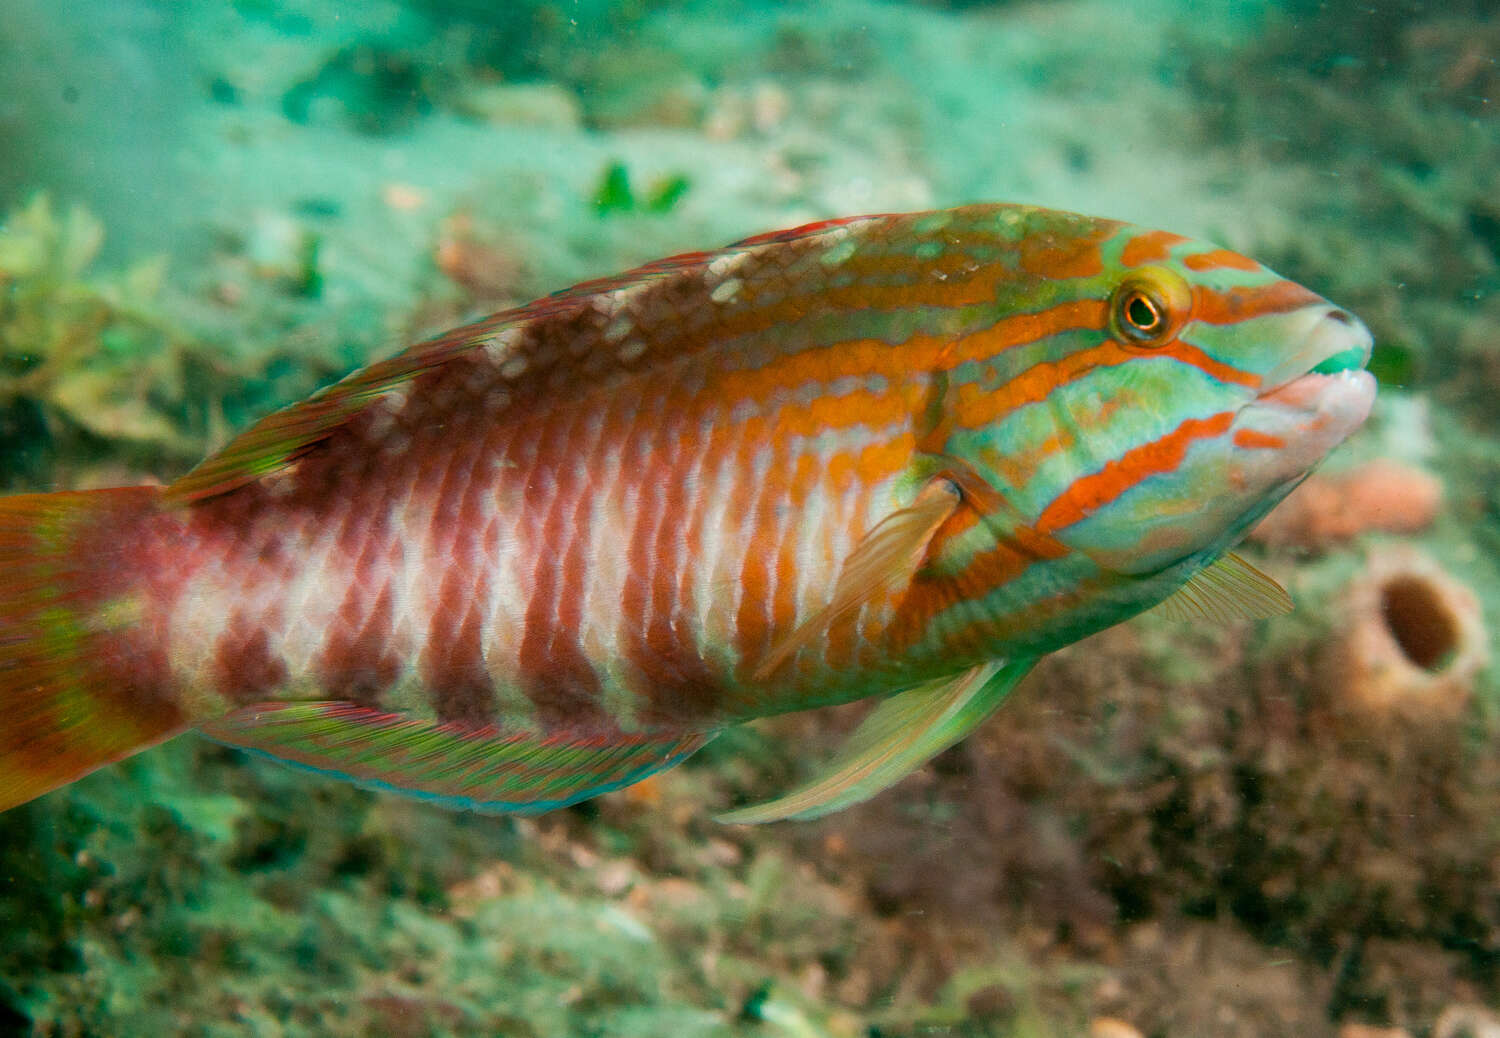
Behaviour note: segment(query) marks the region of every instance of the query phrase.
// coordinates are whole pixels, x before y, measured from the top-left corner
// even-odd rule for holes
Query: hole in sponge
[[[1413,664],[1431,673],[1441,672],[1452,662],[1459,646],[1460,633],[1457,620],[1439,591],[1418,575],[1400,575],[1386,582],[1382,588],[1382,612],[1388,628],[1402,651]]]

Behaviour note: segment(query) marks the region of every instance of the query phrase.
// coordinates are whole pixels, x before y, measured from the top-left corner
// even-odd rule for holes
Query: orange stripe
[[[1283,438],[1251,429],[1242,429],[1235,432],[1233,442],[1236,447],[1248,449],[1281,449],[1286,446],[1286,442]]]
[[[775,551],[765,530],[772,503],[770,493],[762,493],[753,499],[753,511],[747,513],[742,529],[747,533],[741,542],[745,548],[738,580],[741,596],[735,620],[735,638],[742,659],[756,660],[764,656],[772,636],[770,610],[772,604],[767,593],[770,577],[768,558]]]
[[[860,449],[854,459],[854,469],[857,481],[865,488],[873,487],[905,470],[911,459],[915,446],[913,437],[908,434],[901,434],[882,441],[869,444]]]
[[[778,631],[791,631],[796,622],[797,593],[799,581],[798,549],[800,523],[794,514],[781,534],[776,561],[776,594],[772,609],[772,627]],[[799,514],[810,493],[817,487],[820,467],[814,455],[807,453],[799,453],[789,473],[786,499],[794,512]]]
[[[973,556],[961,573],[937,578],[918,578],[902,600],[891,627],[891,639],[898,654],[926,637],[936,617],[959,601],[980,601],[995,590],[1016,579],[1038,561],[1060,558],[1068,553],[1068,549],[1058,541],[1023,527],[1013,531],[1012,539]],[[949,644],[963,636],[960,632],[949,638]],[[941,547],[935,543],[934,552],[941,552]]]
[[[997,279],[1007,272],[993,264],[976,264],[962,253],[955,252],[924,265],[925,278],[912,277],[913,261],[910,257],[856,255],[837,269],[852,280],[847,284],[831,285],[828,271],[804,271],[800,279],[764,269],[747,269],[737,300],[745,309],[716,320],[716,334],[726,337],[772,328],[812,311],[886,309],[926,307],[950,308],[977,305],[995,300]],[[939,280],[934,273],[945,273],[947,278]]]
[[[1205,353],[1196,346],[1178,340],[1163,348],[1158,348],[1155,352],[1172,358],[1182,363],[1196,367],[1221,382],[1232,383],[1256,389],[1263,383],[1261,377],[1252,372],[1242,370],[1220,361]]]
[[[1164,231],[1147,231],[1137,235],[1128,242],[1121,254],[1121,261],[1125,266],[1133,267],[1152,262],[1161,262],[1169,257],[1171,248],[1188,240],[1183,236]]]
[[[737,274],[744,279],[737,298],[738,311],[721,315],[715,320],[718,339],[764,331],[801,317],[810,311],[886,309],[926,306],[955,307],[993,302],[998,280],[1010,274],[1003,264],[992,262],[977,263],[967,245],[989,249],[994,235],[982,231],[945,233],[943,253],[919,263],[908,251],[881,252],[870,248],[904,233],[904,227],[888,225],[881,234],[864,234],[860,228],[849,240],[861,248],[834,271],[824,270],[818,261],[827,246],[817,242],[782,244],[746,253]],[[836,286],[829,283],[835,272],[851,279],[849,284]]]
[[[1233,420],[1234,412],[1224,411],[1204,419],[1188,419],[1166,436],[1127,451],[1120,458],[1107,462],[1100,471],[1078,478],[1043,511],[1036,524],[1037,530],[1047,533],[1066,527],[1084,519],[1097,509],[1114,500],[1147,478],[1178,468],[1194,441],[1219,435],[1226,431]]]
[[[959,424],[968,428],[976,428],[992,423],[1024,406],[1044,400],[1057,388],[1081,378],[1097,368],[1116,365],[1132,359],[1135,355],[1113,340],[1107,340],[1098,346],[1071,354],[1053,362],[1041,362],[1019,373],[1004,384],[992,389],[973,383],[966,383],[960,387],[958,397]]]
[[[805,405],[788,404],[768,413],[752,416],[743,423],[741,435],[746,441],[772,443],[780,446],[795,438],[812,438],[824,433],[861,426],[879,429],[910,418],[915,410],[918,386],[904,386],[906,392],[888,391],[881,393],[861,391],[839,396],[818,396]]]
[[[958,414],[957,424],[973,429],[998,421],[1024,406],[1042,401],[1056,389],[1081,379],[1097,368],[1115,366],[1149,353],[1166,357],[1197,368],[1220,381],[1258,388],[1262,381],[1259,376],[1236,368],[1212,358],[1196,347],[1179,341],[1151,351],[1126,346],[1114,340],[1107,340],[1098,346],[1072,354],[1057,361],[1040,363],[1022,372],[1003,385],[991,390],[969,382],[960,387],[957,406]]]
[[[1109,305],[1105,301],[1094,299],[1082,299],[1064,302],[1034,313],[1017,314],[1001,319],[991,326],[959,340],[951,355],[943,358],[941,370],[950,370],[965,362],[993,357],[1007,350],[1064,332],[1089,329],[1103,330],[1108,322]]]
[[[1039,312],[1012,315],[979,332],[956,340],[950,335],[917,334],[898,348],[878,339],[846,340],[779,357],[759,369],[711,373],[701,392],[704,398],[718,401],[769,400],[778,393],[814,381],[828,384],[839,378],[883,376],[899,384],[913,372],[945,372],[972,360],[986,359],[1005,350],[1066,331],[1104,327],[1108,307],[1103,301],[1089,299],[1065,302]]]
[[[1120,224],[1112,222],[1101,222],[1096,228],[1083,235],[1061,235],[1031,234],[1019,243],[1020,251],[1017,266],[1023,272],[1053,279],[1093,277],[1103,273],[1104,265],[1100,246],[1119,230]]]
[[[1225,325],[1265,315],[1289,312],[1310,304],[1320,303],[1322,298],[1295,282],[1283,280],[1269,285],[1254,288],[1244,287],[1220,291],[1200,285],[1194,287],[1193,318],[1210,324]]]
[[[1208,271],[1220,269],[1232,269],[1250,272],[1256,272],[1262,269],[1260,264],[1242,255],[1226,249],[1221,249],[1187,256],[1183,260],[1184,265],[1193,271]]]

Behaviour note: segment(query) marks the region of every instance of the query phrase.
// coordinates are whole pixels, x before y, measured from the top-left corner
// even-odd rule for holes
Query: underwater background
[[[1293,591],[1293,615],[1218,627],[1146,616],[1054,654],[980,733],[875,800],[819,821],[748,828],[716,825],[713,811],[786,788],[829,754],[861,708],[777,718],[720,739],[682,767],[622,793],[531,819],[454,812],[290,770],[190,736],[0,815],[0,1035],[960,1036],[1500,1036],[1500,703],[1487,624],[1500,618],[1500,16],[1489,3],[875,0],[403,0],[0,0],[0,491],[168,482],[252,420],[372,359],[464,320],[657,257],[829,216],[1006,200],[1075,209],[1204,237],[1253,256],[1360,315],[1374,330],[1381,392],[1372,421],[1253,535],[1248,555]]]

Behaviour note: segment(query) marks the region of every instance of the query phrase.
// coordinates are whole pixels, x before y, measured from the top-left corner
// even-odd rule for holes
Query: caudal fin
[[[139,575],[151,522],[159,514],[159,488],[140,488],[0,497],[0,811],[10,808],[169,737],[187,726],[180,708],[162,695],[162,662],[151,648],[142,623],[145,606]]]

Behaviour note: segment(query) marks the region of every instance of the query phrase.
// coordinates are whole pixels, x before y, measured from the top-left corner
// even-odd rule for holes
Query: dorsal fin
[[[275,472],[297,460],[334,431],[390,392],[398,391],[424,370],[438,367],[458,353],[471,349],[495,334],[503,324],[494,324],[503,314],[411,348],[401,354],[359,370],[301,402],[278,410],[263,418],[167,487],[163,496],[167,503],[186,504],[232,491]]]
[[[586,281],[517,308],[501,312],[412,347],[398,355],[355,372],[305,400],[263,418],[167,488],[163,500],[184,505],[232,491],[287,467],[388,394],[421,391],[410,383],[480,349],[499,377],[508,365],[532,378],[565,364],[574,365],[584,383],[594,380],[612,364],[637,367],[668,357],[673,349],[694,348],[704,343],[684,335],[679,325],[684,299],[710,296],[720,281],[754,276],[736,262],[740,257],[802,241],[817,249],[816,238],[870,217],[821,222],[747,239],[717,251],[680,253],[610,277]],[[619,348],[622,335],[635,333],[642,344],[640,351]],[[763,276],[784,276],[784,257],[766,264]],[[655,345],[653,356],[644,356],[647,339]]]
[[[689,253],[660,260],[613,277],[581,283],[517,308],[502,311],[413,346],[395,356],[356,371],[304,400],[266,416],[169,486],[163,495],[167,503],[191,503],[231,491],[285,468],[386,395],[406,388],[415,379],[477,349],[489,347],[489,361],[498,368],[527,347],[522,336],[505,334],[537,321],[576,311],[594,297],[645,284],[713,260],[715,253]]]

